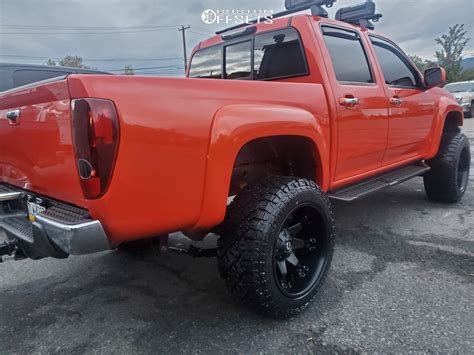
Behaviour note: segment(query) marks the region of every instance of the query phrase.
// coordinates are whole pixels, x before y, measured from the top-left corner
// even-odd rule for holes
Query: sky
[[[0,62],[11,62],[43,64],[50,58],[56,59],[68,55],[79,55],[85,59],[85,64],[103,70],[119,73],[125,65],[130,64],[135,68],[150,68],[135,70],[143,74],[177,76],[183,75],[183,53],[181,32],[177,28],[182,25],[192,26],[186,32],[188,52],[200,41],[212,35],[217,30],[227,26],[205,24],[200,17],[205,9],[251,10],[260,9],[279,11],[284,10],[284,0],[54,0],[0,0]],[[433,59],[435,50],[440,48],[435,43],[434,39],[447,31],[449,27],[462,22],[468,31],[468,36],[472,38],[465,50],[464,57],[474,57],[474,0],[375,0],[378,9],[384,16],[377,25],[376,31],[395,41],[409,54],[415,54],[425,59]],[[337,8],[362,2],[362,0],[338,0],[334,7],[328,11],[332,19]]]

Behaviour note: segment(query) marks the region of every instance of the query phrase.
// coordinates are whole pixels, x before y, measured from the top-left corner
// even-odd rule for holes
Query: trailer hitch
[[[13,256],[11,255],[15,254],[18,249],[18,244],[16,240],[7,240],[1,243],[0,244],[0,263],[3,262],[3,256],[7,255],[9,256]]]

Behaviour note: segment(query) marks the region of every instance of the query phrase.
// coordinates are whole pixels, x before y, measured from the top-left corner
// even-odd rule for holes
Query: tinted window
[[[331,57],[337,80],[342,82],[365,83],[372,83],[373,81],[367,57],[359,36],[356,32],[337,29],[330,27],[323,27],[323,32],[326,45]]]
[[[252,54],[251,41],[247,41],[235,44],[227,45],[224,49],[225,55],[226,69],[224,75],[225,79],[258,79],[263,80],[298,76],[308,74],[307,66],[303,48],[297,31],[293,29],[286,29],[279,31],[275,31],[255,36],[253,55],[254,55],[254,73],[252,73],[251,65],[252,61]],[[200,50],[193,57],[190,69],[189,77],[196,78],[221,78],[221,45]]]
[[[69,74],[68,72],[55,71],[41,70],[16,70],[13,74],[13,86],[16,87],[21,86],[40,81]]]
[[[251,41],[246,41],[238,44],[230,45],[225,47],[225,61],[226,65],[225,76],[226,79],[251,79]]]
[[[193,78],[209,78],[220,79],[222,71],[221,48],[220,46],[214,46],[216,47],[211,47],[200,50],[194,54],[191,65],[190,70],[189,76]]]
[[[371,37],[372,42],[378,59],[381,66],[386,84],[397,86],[415,87],[417,83],[416,79],[418,75],[415,72],[414,68],[412,68],[408,61],[401,52],[388,42],[382,40],[377,38]]]
[[[297,31],[293,29],[287,29],[268,33],[255,36],[254,55],[254,67],[256,79],[268,79],[304,75],[308,73],[303,48]]]

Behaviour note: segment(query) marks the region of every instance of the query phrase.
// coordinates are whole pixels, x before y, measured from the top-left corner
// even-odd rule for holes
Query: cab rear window
[[[224,53],[225,61],[225,79],[252,79],[251,60],[251,40],[239,43],[230,45],[225,47]]]
[[[190,68],[190,72],[189,76],[195,78],[199,78],[220,79],[222,76],[222,55],[221,53],[222,49],[216,46],[203,49],[195,53],[192,60]]]
[[[270,80],[302,76],[309,73],[302,43],[298,32],[291,27],[286,29],[259,34],[251,38],[228,44],[226,43],[203,49],[196,52],[192,58],[189,75],[192,78],[234,79],[259,80]]]

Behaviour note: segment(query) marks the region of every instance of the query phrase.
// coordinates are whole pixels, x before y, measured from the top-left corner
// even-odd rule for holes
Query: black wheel
[[[431,166],[431,170],[424,176],[424,180],[425,190],[429,198],[437,202],[454,203],[459,201],[466,191],[468,185],[471,159],[469,139],[463,134],[458,132],[446,133],[443,137],[437,156],[433,160],[426,162]]]
[[[246,187],[237,196],[229,208],[222,230],[222,235],[219,241],[218,261],[221,275],[225,280],[229,290],[253,310],[264,315],[279,318],[286,318],[297,314],[304,309],[313,298],[325,280],[332,260],[335,238],[335,223],[331,205],[328,198],[315,183],[307,180],[285,177],[273,177]]]

